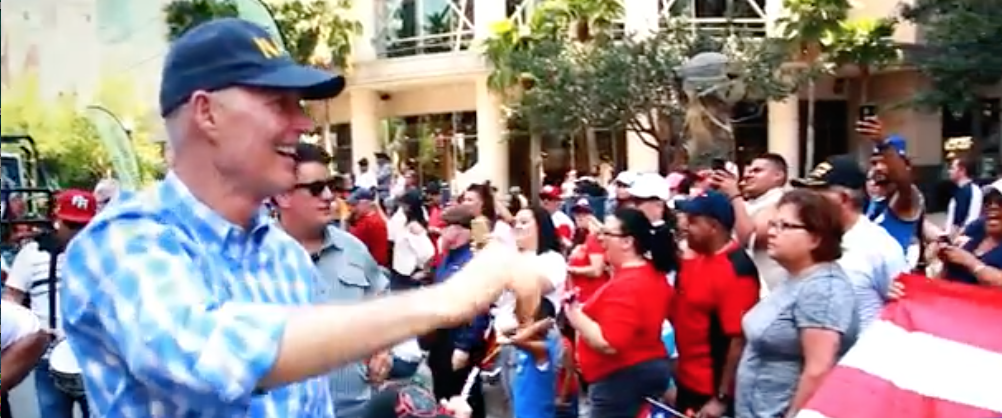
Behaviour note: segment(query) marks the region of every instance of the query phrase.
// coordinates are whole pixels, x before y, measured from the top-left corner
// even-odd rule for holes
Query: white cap
[[[630,171],[622,171],[614,178],[613,183],[617,183],[625,185],[628,187],[632,186],[638,177],[637,173]]]
[[[662,176],[656,173],[644,173],[637,176],[629,187],[627,191],[632,197],[640,199],[649,199],[670,200],[670,186],[667,180]]]

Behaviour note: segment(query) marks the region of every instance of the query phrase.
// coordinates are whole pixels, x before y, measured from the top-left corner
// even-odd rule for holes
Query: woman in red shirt
[[[603,285],[607,282],[609,277],[606,270],[605,251],[600,242],[598,235],[602,226],[594,216],[592,209],[587,199],[581,199],[571,209],[575,225],[574,247],[569,254],[567,261],[569,279],[567,285],[569,291],[575,291],[579,300],[586,301]]]
[[[612,278],[582,305],[571,299],[566,308],[566,318],[577,333],[577,355],[581,374],[589,385],[588,394],[592,418],[635,418],[646,405],[646,398],[660,398],[668,388],[671,372],[668,355],[661,338],[663,322],[669,311],[674,290],[665,276],[677,270],[678,258],[675,242],[654,242],[653,226],[641,211],[630,208],[621,208],[607,221],[602,230],[602,243],[606,251],[606,258],[613,268]]]

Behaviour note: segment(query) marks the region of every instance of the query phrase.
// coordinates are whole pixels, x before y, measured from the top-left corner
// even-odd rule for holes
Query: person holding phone
[[[969,284],[1002,287],[1002,221],[1002,192],[990,187],[984,196],[984,228],[970,228],[968,238],[964,243],[955,245],[948,241],[941,243],[936,255],[945,263],[942,275],[944,279]]]
[[[565,301],[565,317],[577,336],[576,350],[581,374],[588,387],[588,397],[591,403],[590,418],[635,418],[646,403],[646,398],[660,398],[668,388],[672,373],[667,352],[661,338],[663,321],[668,317],[675,290],[665,278],[665,274],[674,273],[678,268],[678,255],[673,246],[664,245],[653,238],[651,222],[639,209],[619,208],[610,216],[602,229],[601,237],[607,260],[613,267],[613,275],[609,282],[583,303],[572,296]]]
[[[871,169],[870,176],[874,181],[876,196],[871,196],[866,212],[868,218],[882,227],[900,244],[902,251],[906,251],[912,243],[920,229],[925,202],[922,193],[914,184],[905,139],[898,135],[885,136],[885,126],[878,116],[861,111],[861,116],[866,116],[857,122],[856,131],[874,144],[871,160]]]

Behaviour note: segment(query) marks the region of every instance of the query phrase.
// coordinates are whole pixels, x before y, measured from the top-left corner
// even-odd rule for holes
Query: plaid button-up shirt
[[[327,379],[316,378],[257,394],[256,385],[270,370],[277,357],[290,306],[311,304],[316,271],[304,249],[262,214],[248,230],[232,224],[196,199],[173,173],[158,186],[105,209],[78,235],[67,249],[61,315],[69,343],[81,367],[90,406],[96,416],[122,418],[177,417],[334,417]]]

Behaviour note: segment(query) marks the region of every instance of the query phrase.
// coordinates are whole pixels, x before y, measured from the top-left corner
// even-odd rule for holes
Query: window
[[[950,138],[968,136],[973,137],[976,149],[971,152],[980,155],[981,166],[979,171],[984,174],[997,174],[998,168],[1002,163],[1002,150],[999,145],[1002,140],[1002,101],[998,98],[981,100],[979,111],[968,111],[960,113],[951,112],[944,109],[942,113],[942,139],[943,143]]]
[[[391,6],[392,25],[388,28],[386,54],[391,57],[433,53],[449,52],[461,48],[467,47],[473,36],[473,0],[402,0]]]

